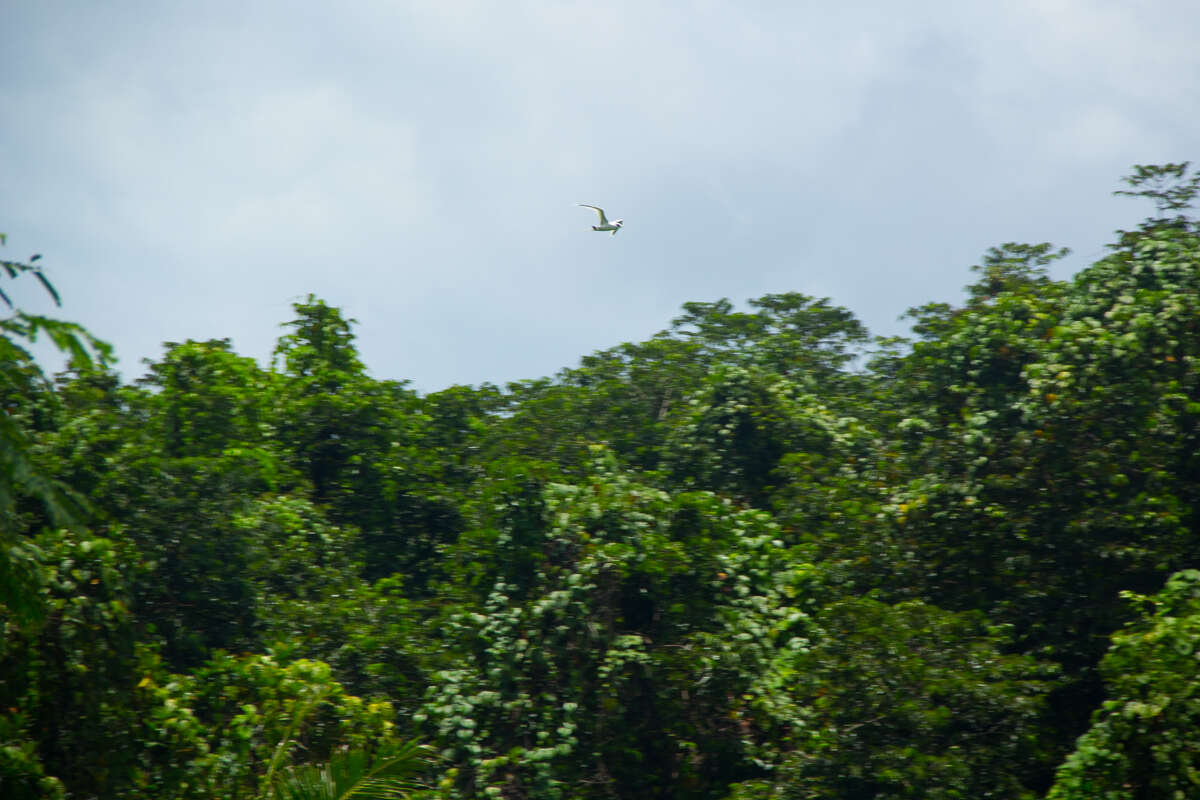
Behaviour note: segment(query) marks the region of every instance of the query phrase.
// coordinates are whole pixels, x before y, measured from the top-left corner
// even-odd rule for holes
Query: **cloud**
[[[313,291],[361,320],[363,353],[378,375],[413,378],[420,387],[546,374],[594,348],[647,336],[664,326],[682,302],[795,290],[834,297],[881,332],[899,332],[895,319],[905,307],[934,299],[954,300],[978,254],[1002,240],[1047,238],[1088,251],[1139,212],[1107,195],[1131,163],[1192,158],[1200,121],[1190,110],[1200,82],[1200,57],[1191,39],[1200,11],[1182,0],[1137,7],[1101,0],[1023,0],[1000,7],[935,0],[903,4],[864,0],[817,7],[778,2],[511,2],[362,1],[345,4],[134,4],[80,9],[68,19],[46,5],[22,4],[11,15],[0,95],[7,121],[0,135],[0,180],[24,191],[0,199],[0,227],[48,254],[73,316],[115,339],[129,370],[166,339],[231,335],[243,353],[265,356],[291,301]],[[627,220],[620,237],[593,237],[578,202],[602,204]]]

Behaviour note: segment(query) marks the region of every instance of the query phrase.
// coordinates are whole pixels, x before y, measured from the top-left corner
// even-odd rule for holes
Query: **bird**
[[[617,219],[610,222],[607,218],[603,209],[594,205],[584,204],[577,204],[580,206],[594,209],[598,213],[600,224],[592,226],[593,231],[611,231],[610,235],[614,236],[623,225],[623,219]]]

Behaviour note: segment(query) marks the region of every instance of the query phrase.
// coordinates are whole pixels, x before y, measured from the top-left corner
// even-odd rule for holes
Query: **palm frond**
[[[57,306],[61,307],[61,300],[57,291],[45,276],[40,266],[34,264],[42,258],[41,254],[35,254],[30,258],[29,263],[24,263],[4,260],[0,260],[0,266],[10,279],[16,279],[21,273],[32,272],[52,298]],[[0,296],[10,308],[13,307],[11,301],[1,289]]]
[[[111,360],[111,345],[94,337],[81,325],[77,323],[63,321],[42,316],[18,312],[11,321],[19,322],[23,327],[23,337],[30,341],[36,341],[39,334],[44,333],[59,351],[67,354],[71,362],[80,366],[105,365]]]
[[[18,488],[42,501],[53,524],[64,527],[79,528],[88,511],[88,503],[80,494],[63,483],[38,471],[28,456],[29,442],[23,431],[6,412],[0,411],[0,514],[7,513],[14,504]]]
[[[269,789],[274,782],[274,777],[286,753],[293,743],[299,729],[307,718],[328,695],[328,690],[324,688],[319,688],[306,698],[299,699],[292,705],[290,725],[276,747],[263,781],[264,785]]]
[[[328,763],[320,766],[306,765],[287,769],[276,782],[274,788],[274,800],[388,800],[404,800],[412,790],[423,788],[413,778],[422,770],[428,759],[428,748],[416,742],[407,742],[383,752],[373,759],[364,750],[352,749],[335,752]]]
[[[335,787],[343,791],[337,798],[360,798],[364,800],[396,800],[407,796],[408,792],[420,786],[411,777],[420,773],[427,760],[428,748],[416,742],[408,742],[380,754],[372,761],[361,751],[347,751],[331,759],[329,766]]]
[[[336,797],[334,785],[327,769],[313,765],[303,765],[289,768],[277,779],[271,796],[276,800],[331,800]]]
[[[35,276],[51,296],[55,302],[57,306],[61,307],[62,303],[58,293],[51,283],[48,280],[40,269],[35,268],[33,271]]]

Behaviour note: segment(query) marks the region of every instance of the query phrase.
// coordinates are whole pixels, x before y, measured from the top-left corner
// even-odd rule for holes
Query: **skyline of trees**
[[[1200,186],[1186,164],[1136,167],[1122,191],[1154,202],[1156,214],[1114,240],[1107,255],[1064,282],[1047,271],[1064,252],[1048,244],[1003,243],[985,253],[959,306],[937,303],[911,310],[912,339],[873,340],[848,309],[798,293],[688,304],[656,337],[595,352],[551,377],[422,393],[369,375],[356,350],[352,320],[313,295],[294,305],[269,366],[237,354],[228,340],[169,342],[141,379],[124,384],[113,371],[109,348],[77,325],[11,311],[0,325],[0,788],[8,798],[210,798],[339,797],[361,780],[379,797],[825,799],[971,797],[1135,800],[1194,794],[1200,605],[1200,225],[1186,213]],[[4,263],[5,300],[33,285],[57,297],[32,260]],[[45,335],[72,358],[66,372],[47,378],[27,348],[32,335]]]

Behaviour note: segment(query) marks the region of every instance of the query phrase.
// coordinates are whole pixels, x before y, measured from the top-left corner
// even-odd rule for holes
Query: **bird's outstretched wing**
[[[591,208],[597,211],[598,215],[599,215],[600,225],[605,226],[609,224],[604,211],[602,208],[596,206],[585,204],[578,204],[579,206]]]

